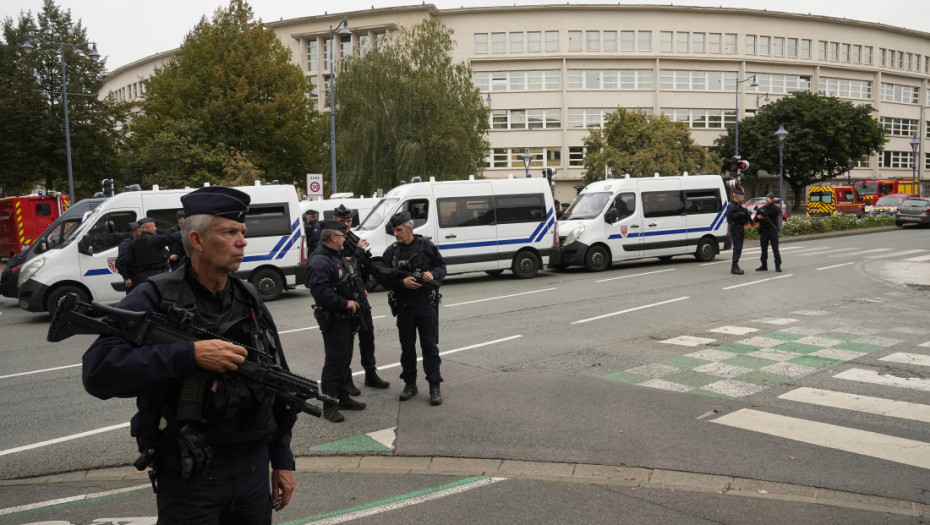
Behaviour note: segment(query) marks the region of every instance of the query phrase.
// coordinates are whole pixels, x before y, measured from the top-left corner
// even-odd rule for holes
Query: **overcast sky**
[[[73,20],[81,19],[90,40],[97,42],[99,52],[107,57],[107,68],[112,70],[139,59],[180,46],[184,37],[204,14],[210,19],[216,8],[228,5],[228,0],[58,0],[58,5],[71,11]],[[930,33],[930,2],[923,0],[858,1],[854,0],[782,0],[765,2],[749,0],[688,0],[675,5],[751,8],[839,17],[898,26]],[[337,2],[296,0],[250,0],[256,18],[267,22],[322,14],[326,11],[343,12],[380,7],[413,5],[418,2],[398,0],[341,0]],[[441,9],[501,5],[538,5],[548,3],[540,0],[500,0],[496,1],[434,0],[433,4]],[[0,5],[0,18],[12,17],[16,19],[21,11],[39,11],[43,0],[1,0]],[[571,0],[571,4],[651,4],[648,0],[625,1]]]

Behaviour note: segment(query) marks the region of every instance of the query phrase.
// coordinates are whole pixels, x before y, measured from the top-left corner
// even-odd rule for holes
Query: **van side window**
[[[643,192],[642,197],[644,209],[644,218],[658,217],[675,216],[684,214],[685,208],[682,198],[682,192],[678,190]]]
[[[437,205],[439,212],[439,227],[444,228],[478,226],[491,225],[494,221],[494,211],[489,197],[481,196],[469,197],[445,198],[437,199]]]
[[[633,215],[636,210],[636,199],[634,193],[620,193],[614,200],[612,207],[616,212],[618,221]]]
[[[686,214],[717,213],[722,212],[722,204],[719,190],[711,189],[705,190],[684,190]]]
[[[427,222],[429,214],[429,201],[426,199],[416,199],[405,202],[403,206],[403,210],[410,212],[415,228],[421,226]]]
[[[136,220],[135,212],[119,211],[103,215],[88,232],[80,242],[84,253],[97,254],[117,246],[122,240],[130,235],[129,223]]]
[[[292,234],[291,229],[289,207],[286,203],[284,204],[256,205],[250,206],[245,218],[246,232],[245,238],[268,236],[286,236]]]
[[[157,230],[159,233],[163,233],[167,228],[177,225],[176,213],[178,209],[174,208],[168,209],[147,209],[144,216],[154,218]]]
[[[531,194],[527,195],[502,195],[494,197],[497,221],[500,224],[505,224],[531,222],[539,222],[545,220],[547,211],[545,205],[545,200],[543,194]]]

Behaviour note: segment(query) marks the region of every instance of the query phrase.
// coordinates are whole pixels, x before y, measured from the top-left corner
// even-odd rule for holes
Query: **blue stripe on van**
[[[114,273],[109,270],[109,268],[106,268],[102,269],[96,269],[87,271],[84,275],[85,276],[90,277],[88,276],[93,276],[108,275],[112,273]]]
[[[712,232],[717,230],[721,227],[726,214],[725,210],[716,215],[710,226],[705,227],[655,231],[643,232],[630,232],[626,237],[627,239],[634,238],[656,237],[657,236],[685,234],[690,233]],[[612,240],[622,238],[621,234],[614,234],[607,237]]]
[[[500,240],[448,244],[436,245],[439,250],[465,249],[470,248],[496,246],[500,246],[516,244],[523,244],[537,242],[533,240],[534,236],[542,237],[548,230],[552,223],[552,218],[547,222],[541,222],[530,236],[525,238],[506,239]],[[539,232],[540,228],[543,231]]]

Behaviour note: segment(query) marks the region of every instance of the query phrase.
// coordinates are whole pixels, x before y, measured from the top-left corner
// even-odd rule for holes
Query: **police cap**
[[[135,222],[137,222],[137,223],[140,227],[145,224],[148,223],[154,223],[155,221],[153,218],[149,217],[144,217]]]
[[[733,194],[738,195],[744,195],[744,191],[743,188],[739,187],[737,187],[733,189]]]
[[[333,216],[337,218],[342,218],[347,219],[353,217],[353,210],[350,209],[344,206],[344,204],[340,204],[340,206],[334,209]]]
[[[392,229],[404,224],[413,219],[408,211],[403,211],[393,215],[390,219],[389,223]]]
[[[250,197],[247,193],[233,188],[220,186],[211,186],[198,189],[185,195],[181,199],[186,216],[201,214],[217,216],[244,223],[245,216],[249,209]]]
[[[185,211],[182,209],[176,211],[176,219],[185,218],[186,216]]]
[[[776,198],[775,197],[774,193],[770,192],[766,195],[766,198],[772,199]]]
[[[129,231],[131,232],[141,227],[141,226],[138,222],[134,221],[129,223]]]
[[[310,216],[308,215],[317,216],[318,214],[317,210],[313,209],[308,209],[305,214],[305,215]]]
[[[345,224],[338,221],[332,220],[328,220],[320,222],[320,231],[329,230],[335,230],[341,232],[345,231],[347,228]]]

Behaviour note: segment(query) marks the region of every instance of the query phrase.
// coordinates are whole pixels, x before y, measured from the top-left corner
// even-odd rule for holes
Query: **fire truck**
[[[44,194],[0,198],[0,259],[6,259],[26,248],[53,222],[70,206],[69,197],[55,192]]]
[[[807,215],[811,217],[828,216],[839,214],[848,214],[862,217],[866,202],[853,186],[818,185],[809,188],[807,203]]]
[[[858,180],[853,182],[853,187],[865,202],[866,207],[871,207],[880,198],[885,195],[897,193],[908,194],[919,194],[916,180],[911,178],[905,179]]]

